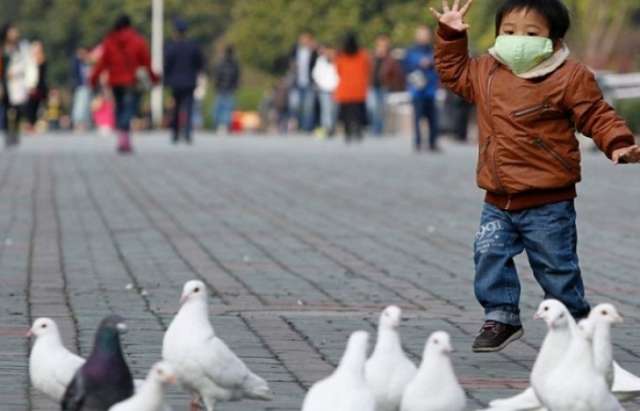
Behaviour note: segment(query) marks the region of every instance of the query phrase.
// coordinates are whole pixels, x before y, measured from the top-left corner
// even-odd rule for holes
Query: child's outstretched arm
[[[635,144],[635,140],[631,131],[624,121],[605,100],[593,74],[587,67],[579,65],[572,77],[565,95],[565,102],[572,113],[577,130],[593,139],[600,150],[616,163],[640,163],[640,148]]]
[[[449,89],[471,102],[475,101],[474,82],[477,78],[476,74],[477,68],[477,61],[469,56],[467,33],[469,25],[463,20],[474,0],[469,0],[461,7],[461,0],[455,0],[450,8],[448,0],[443,0],[443,9],[440,13],[431,7],[431,12],[439,22],[435,53],[436,66],[442,82]]]

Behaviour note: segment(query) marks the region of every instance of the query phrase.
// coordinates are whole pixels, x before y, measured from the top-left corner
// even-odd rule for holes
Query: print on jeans
[[[503,227],[500,221],[496,220],[482,225],[476,235],[476,251],[482,254],[486,253],[492,246],[502,246],[502,244],[496,244],[496,241],[500,239],[499,233]]]

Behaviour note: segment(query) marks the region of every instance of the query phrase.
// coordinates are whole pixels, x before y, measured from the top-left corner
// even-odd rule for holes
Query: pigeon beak
[[[617,323],[622,324],[624,321],[623,317],[619,315],[615,316],[614,319],[615,323]]]
[[[30,338],[34,336],[32,335],[34,335],[32,330],[30,329],[26,332],[25,337],[26,338]]]
[[[126,324],[122,322],[120,323],[118,323],[116,327],[117,327],[118,332],[121,334],[126,334],[126,333],[128,330],[128,328]]]
[[[177,384],[177,377],[174,375],[170,376],[167,381],[169,384],[173,384],[173,385]]]
[[[181,306],[188,300],[189,296],[188,293],[187,295],[183,295],[180,300],[180,306]]]
[[[533,317],[534,320],[538,320],[542,319],[539,313],[536,312]]]

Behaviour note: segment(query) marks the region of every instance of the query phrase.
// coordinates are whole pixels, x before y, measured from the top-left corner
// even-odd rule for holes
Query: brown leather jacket
[[[487,192],[486,201],[504,210],[520,210],[575,198],[576,192],[575,186],[581,179],[581,156],[576,131],[591,137],[599,148],[610,157],[615,149],[634,145],[634,137],[624,122],[605,101],[592,73],[586,66],[570,58],[549,74],[529,80],[518,77],[489,54],[476,58],[469,57],[467,35],[442,25],[438,29],[435,56],[436,66],[443,84],[454,92],[477,105],[480,149],[477,170],[478,185]]]

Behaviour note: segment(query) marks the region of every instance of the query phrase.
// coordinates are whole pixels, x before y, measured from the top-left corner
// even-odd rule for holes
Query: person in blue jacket
[[[184,138],[187,143],[192,143],[192,130],[194,99],[194,93],[198,76],[204,69],[204,57],[198,45],[193,41],[187,38],[186,33],[189,27],[184,20],[176,19],[174,23],[175,29],[175,39],[166,46],[165,55],[164,74],[165,84],[171,88],[174,97],[173,130],[172,140],[175,145],[180,139],[181,124],[184,124]]]
[[[440,150],[437,143],[439,134],[438,115],[436,105],[436,95],[439,85],[439,80],[435,67],[432,43],[432,31],[427,25],[420,25],[416,31],[416,44],[408,49],[404,62],[404,66],[407,77],[408,89],[411,95],[414,112],[414,148],[419,153],[423,147],[421,124],[421,120],[426,119],[429,125],[428,149],[433,152]]]

